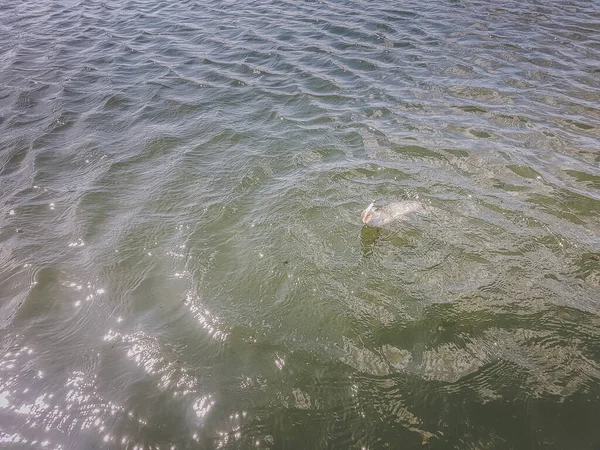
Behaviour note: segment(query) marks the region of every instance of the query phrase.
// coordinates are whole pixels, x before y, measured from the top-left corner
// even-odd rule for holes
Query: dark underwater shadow
[[[381,232],[381,228],[364,226],[361,230],[361,249],[364,257],[368,257],[372,256],[374,248],[379,239]]]

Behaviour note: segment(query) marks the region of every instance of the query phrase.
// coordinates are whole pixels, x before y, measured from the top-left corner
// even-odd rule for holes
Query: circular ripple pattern
[[[8,3],[0,11],[0,129],[0,448],[210,449],[559,448],[591,449],[600,447],[600,248],[600,10],[595,2],[474,1],[206,1],[26,0]],[[386,230],[362,229],[358,213],[374,198],[387,203],[405,198],[422,203],[420,211]]]

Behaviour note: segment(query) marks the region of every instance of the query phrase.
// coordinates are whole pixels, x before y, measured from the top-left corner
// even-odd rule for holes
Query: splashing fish
[[[420,203],[416,201],[406,201],[390,203],[381,207],[376,207],[374,201],[361,213],[360,217],[364,224],[370,227],[382,227],[391,223],[402,219],[406,215],[412,212],[420,210],[422,207]]]

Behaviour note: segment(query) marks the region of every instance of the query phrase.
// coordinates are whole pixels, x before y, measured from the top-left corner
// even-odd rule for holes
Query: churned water
[[[321,1],[24,0],[5,3],[0,10],[0,449],[7,449],[598,449],[600,442],[600,6],[594,1]],[[385,229],[363,228],[359,214],[373,199],[382,204],[404,200],[420,203],[415,213]]]

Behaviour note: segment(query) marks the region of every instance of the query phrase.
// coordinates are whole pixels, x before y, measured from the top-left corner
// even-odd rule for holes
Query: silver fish
[[[361,213],[360,217],[364,224],[370,227],[382,227],[391,223],[402,219],[406,215],[412,212],[422,209],[422,205],[416,201],[404,201],[400,202],[393,202],[381,207],[375,207],[374,202],[373,202]]]

